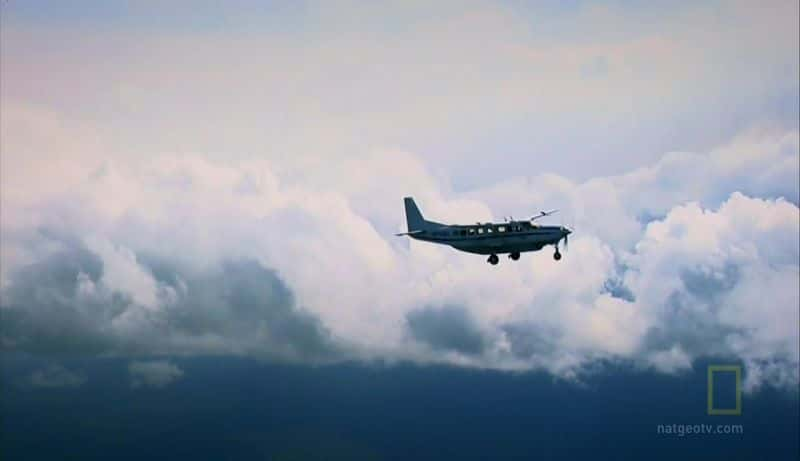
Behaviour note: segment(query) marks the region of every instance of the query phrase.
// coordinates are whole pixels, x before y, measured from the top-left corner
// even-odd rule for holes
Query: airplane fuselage
[[[512,222],[499,224],[491,223],[484,223],[473,225],[440,225],[409,236],[415,239],[435,243],[444,244],[465,252],[485,255],[536,251],[547,245],[556,245],[568,232],[565,228],[558,226],[537,226],[527,222]]]

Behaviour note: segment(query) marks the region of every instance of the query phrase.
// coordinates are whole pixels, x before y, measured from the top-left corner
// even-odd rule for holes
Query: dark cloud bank
[[[429,307],[409,312],[406,317],[408,328],[411,334],[415,339],[428,345],[433,348],[448,351],[454,351],[469,355],[474,355],[482,353],[487,345],[483,335],[466,309],[450,306],[439,308]]]
[[[162,306],[157,309],[136,308],[133,298],[117,292],[97,292],[104,270],[102,260],[75,239],[61,239],[61,250],[12,274],[10,284],[2,300],[2,340],[4,349],[48,356],[159,354],[209,354],[248,355],[277,360],[313,362],[327,361],[340,355],[341,351],[319,319],[297,307],[291,291],[274,272],[251,260],[227,261],[204,272],[186,273],[169,261],[145,255],[138,260],[161,285]]]

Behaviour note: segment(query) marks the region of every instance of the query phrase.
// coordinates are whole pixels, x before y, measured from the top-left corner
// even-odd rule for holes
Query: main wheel
[[[499,261],[499,259],[497,255],[495,254],[491,254],[493,255],[490,255],[487,261],[489,263],[492,265],[497,265]]]
[[[553,256],[553,258],[557,261],[561,259],[561,253],[557,251],[556,251]]]
[[[519,260],[520,256],[520,253],[515,253],[517,252],[509,254],[509,258],[514,261],[515,261]]]

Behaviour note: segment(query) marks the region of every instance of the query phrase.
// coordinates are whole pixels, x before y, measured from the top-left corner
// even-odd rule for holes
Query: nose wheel
[[[497,265],[499,261],[499,260],[498,256],[495,254],[491,254],[487,260],[488,263],[492,265]]]

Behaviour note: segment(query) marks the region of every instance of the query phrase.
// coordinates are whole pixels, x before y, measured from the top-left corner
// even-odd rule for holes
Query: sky
[[[461,392],[484,386],[476,405],[490,405],[494,394],[520,379],[541,391],[528,399],[569,398],[591,405],[648,387],[699,390],[699,416],[672,412],[673,423],[702,421],[705,367],[716,362],[741,365],[744,398],[783,428],[796,427],[800,370],[800,52],[797,2],[412,2],[23,2],[11,0],[0,5],[0,297],[4,403],[23,422],[37,414],[57,431],[69,399],[101,390],[110,398],[170,407],[167,395],[195,385],[213,402],[216,394],[203,380],[229,393],[235,377],[343,380],[358,388],[377,374],[426,388],[370,394],[386,413],[400,411],[385,399],[435,401],[445,381]],[[406,230],[402,202],[412,195],[427,218],[456,224],[529,217],[544,209],[560,209],[548,222],[572,227],[569,249],[557,263],[548,248],[490,267],[481,257],[393,235]],[[344,426],[378,458],[401,459],[399,447],[360,426]],[[349,394],[299,385],[298,391],[332,411],[350,408]],[[757,414],[749,421],[748,452],[769,446],[770,438]],[[10,453],[23,453],[30,440],[17,433],[3,442]],[[789,458],[797,454],[797,432],[776,436]],[[313,410],[281,407],[301,427]],[[642,446],[654,435],[651,420],[640,419]],[[232,367],[229,380],[209,380],[210,369]],[[509,458],[524,451],[523,437],[509,441]],[[433,454],[453,443],[443,431]],[[78,400],[95,412],[103,403]],[[4,418],[4,429],[23,427]],[[261,405],[276,404],[265,392]],[[607,421],[620,417],[605,407]],[[285,455],[315,459],[316,453]]]

